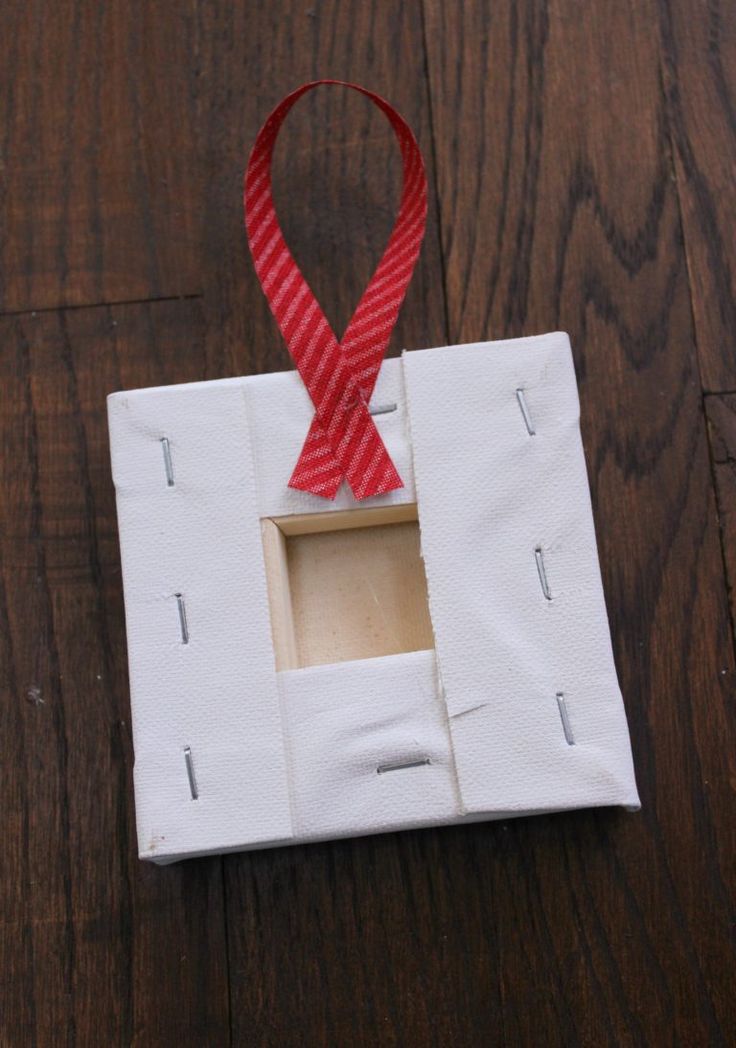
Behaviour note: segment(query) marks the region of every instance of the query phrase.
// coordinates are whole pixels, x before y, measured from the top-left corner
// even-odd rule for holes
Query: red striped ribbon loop
[[[383,98],[357,85],[332,80],[309,82],[288,95],[273,111],[258,134],[246,169],[244,199],[246,231],[256,270],[267,299],[313,403],[316,413],[288,486],[333,500],[345,478],[357,500],[381,494],[404,486],[385,447],[368,408],[380,367],[418,256],[425,229],[427,206],[427,189],[422,156],[414,136],[402,117]],[[273,206],[270,169],[275,142],[280,128],[290,109],[303,94],[322,84],[338,85],[354,89],[374,102],[387,116],[399,141],[403,163],[403,188],[397,219],[383,255],[339,343],[285,243]]]

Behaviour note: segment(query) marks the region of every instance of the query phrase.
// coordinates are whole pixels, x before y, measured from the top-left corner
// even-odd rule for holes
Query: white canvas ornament
[[[613,660],[580,433],[578,395],[569,341],[565,334],[420,350],[381,363],[422,239],[427,191],[418,148],[409,129],[385,101],[359,88],[386,112],[400,139],[404,161],[404,188],[397,228],[343,340],[338,344],[283,243],[270,199],[270,156],[280,123],[310,83],[292,94],[273,112],[257,139],[246,179],[246,222],[257,271],[300,371],[116,393],[108,401],[124,582],[134,736],[136,808],[140,857],[162,863],[196,855],[608,804],[639,807],[627,726]]]

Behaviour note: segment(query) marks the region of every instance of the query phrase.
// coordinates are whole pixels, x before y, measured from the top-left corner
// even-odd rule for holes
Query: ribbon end
[[[317,496],[333,502],[336,497],[342,484],[342,476],[333,475],[320,481],[314,478],[306,479],[299,476],[300,471],[295,470],[288,483],[289,488]],[[381,475],[372,479],[369,485],[362,483],[352,489],[354,498],[359,501],[389,493],[395,490],[403,489],[404,483],[394,467]]]
[[[358,501],[362,501],[368,498],[389,493],[389,492],[402,489],[404,486],[402,479],[391,462],[391,468],[386,470],[384,473],[374,478],[367,484],[363,481],[353,489],[354,496]]]
[[[295,471],[292,475],[288,483],[289,488],[317,496],[332,501],[335,499],[342,483],[342,477],[331,477],[322,481],[300,479],[299,475],[299,471]]]

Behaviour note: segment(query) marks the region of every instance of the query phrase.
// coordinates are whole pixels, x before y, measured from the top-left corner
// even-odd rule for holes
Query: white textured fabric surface
[[[140,855],[155,859],[237,847],[245,843],[274,843],[292,836],[288,781],[272,647],[259,522],[255,509],[255,489],[242,383],[219,383],[115,395],[108,400],[113,471],[116,487],[126,609],[135,765],[136,812]],[[183,753],[190,747],[199,796],[193,803]],[[176,593],[184,598],[190,640],[182,644]],[[161,438],[168,438],[175,484],[168,486]]]
[[[285,486],[311,420],[312,406],[296,372],[114,394],[108,402],[123,564],[134,733],[137,823],[141,856],[159,862],[200,854],[529,812],[609,804],[638,806],[627,728],[612,659],[579,427],[577,391],[567,335],[557,335],[414,352],[384,363],[372,404],[398,407],[375,418],[406,487],[370,504],[417,502],[436,650],[274,673],[259,517],[346,509],[356,504],[345,488],[332,504]],[[189,643],[182,644],[176,593],[185,600]],[[515,394],[521,388],[536,431],[530,437]],[[535,552],[541,550],[552,600],[542,593]],[[184,748],[190,748],[198,796],[191,798]],[[574,744],[570,746],[561,719],[557,695],[562,693]],[[174,485],[168,485],[162,442],[169,440]]]
[[[495,808],[499,796],[508,810],[526,810],[544,805],[555,809],[596,804],[638,805],[627,726],[613,661],[580,433],[577,389],[567,334],[551,334],[544,337],[430,350],[404,355],[422,542],[437,657],[448,710],[463,810],[474,814]],[[566,740],[556,695],[563,695],[574,745]],[[534,433],[529,434],[516,392],[521,389]],[[551,599],[543,592],[537,557],[541,557]]]
[[[289,741],[295,835],[301,839],[327,838],[371,833],[455,820],[458,812],[458,801],[445,707],[438,689],[434,651],[423,651],[289,671],[278,674],[286,734]]]

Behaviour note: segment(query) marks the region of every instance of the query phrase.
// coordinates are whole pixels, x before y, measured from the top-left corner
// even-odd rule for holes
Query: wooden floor
[[[0,850],[0,1045],[256,1046],[735,1045],[734,930],[736,736],[734,640],[736,569],[736,6],[726,0],[475,0],[396,3],[360,0],[159,2],[7,0],[0,14],[0,618],[2,846]],[[159,870],[136,858],[123,601],[104,397],[116,389],[285,369],[290,363],[252,270],[241,220],[241,174],[258,125],[285,91],[321,75],[357,80],[387,96],[414,125],[432,182],[428,236],[392,345],[413,348],[566,329],[574,345],[600,554],[616,658],[632,733],[642,812],[583,812],[198,860]],[[276,155],[275,190],[287,237],[332,320],[342,330],[389,233],[401,176],[389,125],[361,99],[335,90],[316,92],[291,115]]]

